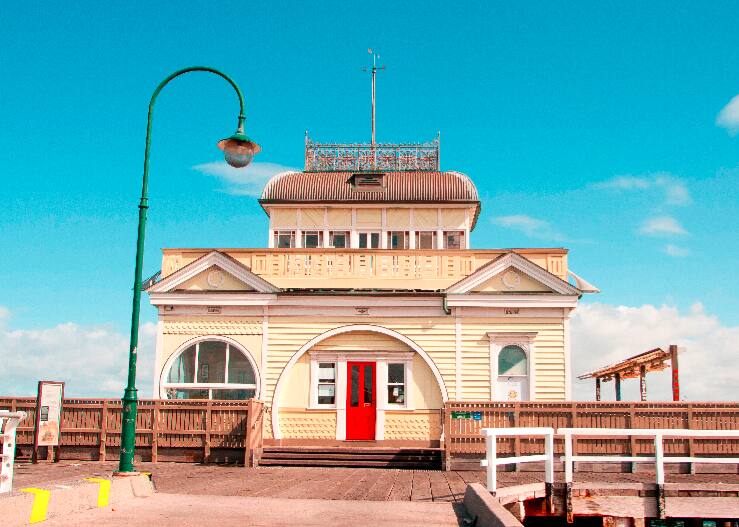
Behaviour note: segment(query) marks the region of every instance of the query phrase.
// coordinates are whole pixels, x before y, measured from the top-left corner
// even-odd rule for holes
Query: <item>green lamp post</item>
[[[153,109],[157,97],[163,88],[173,79],[189,72],[206,72],[215,74],[226,80],[233,88],[238,96],[240,108],[236,132],[231,136],[218,142],[218,147],[223,151],[226,162],[233,167],[242,168],[250,163],[254,155],[260,151],[261,147],[246,136],[244,132],[244,98],[240,89],[230,77],[214,68],[195,66],[176,71],[163,80],[153,92],[149,105],[145,149],[142,188],[139,209],[134,285],[133,290],[132,313],[127,384],[122,401],[123,406],[121,439],[118,475],[136,474],[133,464],[134,457],[137,409],[137,390],[135,386],[136,372],[143,257],[144,251],[145,228],[148,205],[148,177]]]

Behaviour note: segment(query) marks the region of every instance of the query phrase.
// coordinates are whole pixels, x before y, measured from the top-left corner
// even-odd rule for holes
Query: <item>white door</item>
[[[529,400],[528,358],[525,351],[520,346],[512,345],[507,345],[499,352],[498,359],[498,374],[496,390],[496,399],[503,401],[525,401]]]

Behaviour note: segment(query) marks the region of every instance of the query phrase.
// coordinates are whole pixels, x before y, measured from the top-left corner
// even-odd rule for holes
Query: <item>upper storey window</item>
[[[464,231],[444,231],[444,249],[464,249],[465,247]]]
[[[359,248],[379,248],[380,242],[380,232],[362,232],[358,234]]]
[[[304,231],[302,234],[303,238],[302,242],[304,248],[316,248],[321,247],[321,240],[322,236],[320,231]]]
[[[416,234],[416,249],[432,249],[436,248],[436,231],[418,231]]]
[[[387,247],[390,249],[409,249],[409,237],[407,232],[401,231],[392,231],[388,233],[388,240]]]
[[[274,238],[274,246],[277,248],[295,248],[295,231],[275,231]]]
[[[337,248],[348,248],[349,246],[350,233],[347,231],[330,231],[329,236],[329,243],[330,247]]]

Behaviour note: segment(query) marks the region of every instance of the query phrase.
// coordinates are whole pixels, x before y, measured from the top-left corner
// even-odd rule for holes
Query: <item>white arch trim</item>
[[[226,343],[235,348],[244,355],[247,359],[254,372],[256,388],[255,392],[258,399],[262,399],[262,385],[260,381],[261,377],[260,372],[252,355],[243,345],[231,338],[219,335],[207,335],[192,338],[181,344],[167,360],[159,373],[158,393],[160,398],[166,398],[162,386],[165,382],[165,376],[169,371],[173,363],[177,357],[188,348],[200,342],[207,341],[220,341]]]
[[[289,360],[278,379],[272,399],[272,415],[271,420],[274,439],[281,439],[281,432],[279,422],[279,402],[283,385],[293,365],[309,350],[317,344],[331,337],[348,332],[366,331],[383,334],[399,340],[421,356],[433,373],[441,392],[443,402],[448,401],[448,393],[441,375],[436,365],[427,353],[417,344],[412,340],[398,332],[382,326],[364,324],[362,325],[350,325],[338,327],[318,335],[302,346]]]

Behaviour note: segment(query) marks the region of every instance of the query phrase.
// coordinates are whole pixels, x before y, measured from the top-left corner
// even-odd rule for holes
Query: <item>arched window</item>
[[[528,374],[527,359],[526,354],[521,347],[514,345],[506,345],[500,352],[498,356],[498,376],[525,376]]]
[[[168,370],[164,372],[162,379],[162,395],[169,399],[223,399],[234,400],[247,399],[255,397],[257,386],[254,366],[247,354],[229,342],[213,339],[206,339],[191,345],[183,350],[170,361]]]

